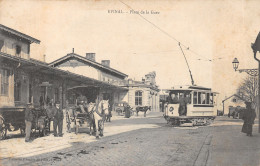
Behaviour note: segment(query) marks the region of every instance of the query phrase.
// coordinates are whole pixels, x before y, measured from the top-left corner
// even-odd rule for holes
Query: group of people
[[[60,106],[60,102],[58,101],[53,104],[54,103],[49,103],[49,105],[46,110],[49,119],[49,123],[52,119],[53,120],[53,124],[54,134],[55,137],[62,137],[63,135],[62,131],[63,125],[63,119],[64,117],[62,108]],[[30,142],[32,141],[30,137],[32,126],[33,122],[35,119],[33,112],[34,111],[35,111],[34,107],[32,103],[28,103],[26,108],[25,111],[25,134],[26,134],[25,138],[25,142]],[[57,129],[58,127],[58,131],[57,133]]]

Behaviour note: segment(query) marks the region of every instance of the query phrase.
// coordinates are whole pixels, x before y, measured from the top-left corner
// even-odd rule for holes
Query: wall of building
[[[18,92],[20,97],[19,99],[15,98],[15,105],[18,106],[24,106],[28,103],[30,99],[29,98],[29,89],[30,77],[28,73],[20,70],[16,70],[14,74],[15,80],[14,78],[15,83],[14,87],[14,98]],[[19,83],[20,87],[19,90],[16,88],[18,85]],[[18,90],[15,90],[16,89]]]
[[[100,76],[99,80],[102,81],[111,83],[114,82],[123,80],[123,79],[116,77],[110,74],[105,73],[99,70],[100,74]]]
[[[147,87],[129,87],[128,95],[128,101],[129,105],[135,109],[137,106],[135,104],[135,92],[138,91],[142,91],[142,106],[151,106],[151,111],[159,111],[159,97],[158,92]]]
[[[104,72],[99,69],[96,68],[85,64],[74,59],[72,60],[70,60],[56,67],[63,70],[72,72],[73,73],[81,75],[98,80],[106,82],[111,82],[119,81],[123,80],[119,78],[110,74]]]
[[[0,62],[0,84],[3,78],[2,74],[1,73],[1,69],[6,69],[10,71],[10,74],[8,80],[8,94],[6,95],[1,95],[1,92],[0,93],[0,107],[13,107],[14,105],[14,79],[13,68],[6,65],[7,64],[1,64]],[[1,83],[0,85],[1,87]],[[0,90],[1,91],[1,88]]]
[[[15,46],[18,45],[21,47],[21,51],[20,56],[21,57],[25,59],[29,59],[30,57],[29,53],[30,49],[30,44],[22,40],[18,40],[11,37],[2,33],[0,33],[0,40],[3,40],[4,41],[4,45],[1,49],[1,53],[2,52],[15,56],[16,56],[16,51]]]
[[[227,115],[229,111],[229,107],[231,106],[234,107],[240,106],[241,107],[245,107],[245,104],[243,100],[239,100],[237,97],[234,96],[229,99],[225,101],[224,106],[224,114]],[[236,102],[233,101],[233,99],[236,99]]]
[[[67,71],[77,74],[81,75],[94,79],[98,80],[99,78],[99,71],[96,69],[92,67],[88,66],[82,66],[74,67],[64,66],[61,66],[57,67],[57,68]]]

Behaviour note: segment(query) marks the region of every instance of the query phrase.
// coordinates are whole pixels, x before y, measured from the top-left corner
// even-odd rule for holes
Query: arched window
[[[135,105],[142,105],[142,91],[136,91],[135,94]]]

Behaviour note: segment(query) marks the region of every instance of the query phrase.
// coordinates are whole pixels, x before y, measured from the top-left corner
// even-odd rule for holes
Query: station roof
[[[41,41],[30,36],[25,34],[13,29],[8,27],[1,24],[0,25],[0,30],[2,30],[12,34],[28,41],[31,43],[35,43],[39,44],[40,42]]]
[[[49,66],[51,66],[55,67],[69,60],[74,59],[78,60],[79,61],[87,64],[97,68],[103,71],[109,72],[117,75],[123,78],[127,77],[128,75],[125,74],[119,71],[109,67],[103,65],[95,61],[88,59],[85,57],[79,55],[75,53],[70,53],[66,55],[50,63],[49,62]]]
[[[3,61],[11,61],[14,65],[16,64],[12,62],[16,62],[17,66],[19,66],[19,68],[33,72],[37,72],[39,73],[57,76],[66,79],[80,82],[80,83],[85,85],[88,86],[95,86],[104,89],[112,89],[125,90],[129,90],[126,88],[122,87],[105,82],[94,79],[77,74],[66,71],[53,67],[49,66],[46,64],[41,62],[41,63],[36,60],[29,60],[17,57],[4,53],[0,52],[0,63]]]

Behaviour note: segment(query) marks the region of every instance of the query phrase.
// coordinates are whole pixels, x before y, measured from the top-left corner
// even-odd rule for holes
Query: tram
[[[165,90],[168,95],[167,100],[164,106],[164,117],[167,122],[175,126],[189,126],[206,125],[210,124],[212,120],[214,120],[216,115],[217,109],[217,97],[218,93],[212,92],[210,88],[201,87],[201,86],[192,85],[190,86],[176,86],[169,89]],[[185,103],[185,113],[180,113],[180,102]]]

